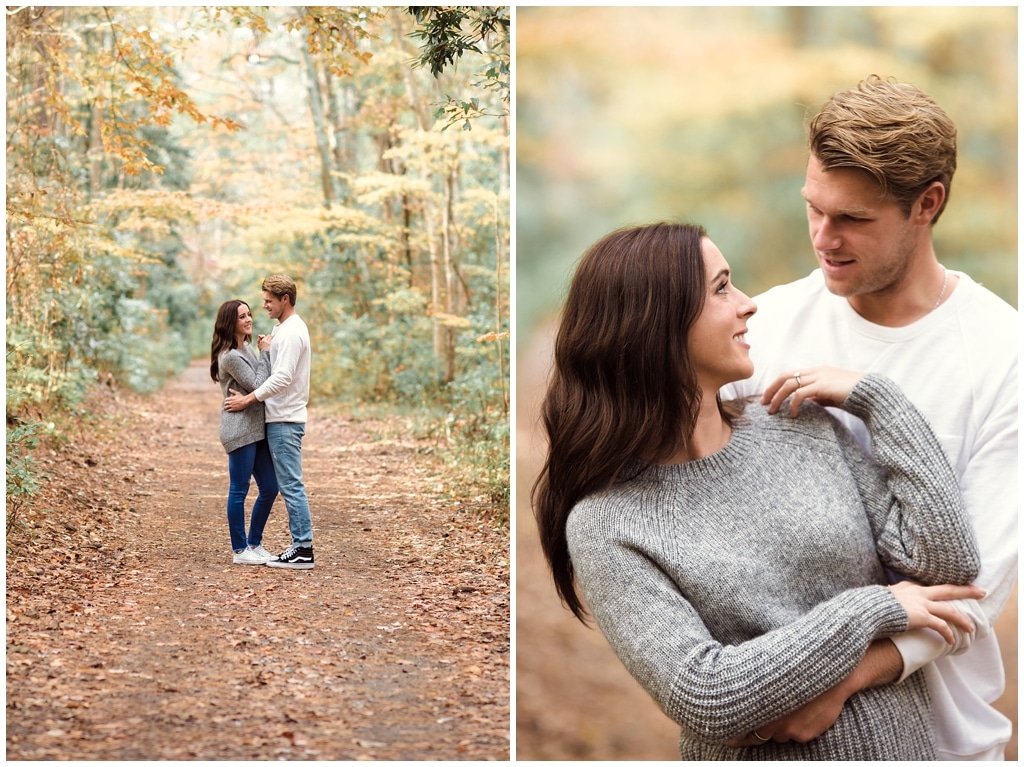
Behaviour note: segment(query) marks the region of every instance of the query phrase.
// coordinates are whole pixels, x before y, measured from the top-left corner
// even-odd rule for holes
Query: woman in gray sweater
[[[258,402],[242,411],[229,412],[221,408],[220,440],[228,455],[229,487],[227,502],[227,516],[234,564],[260,565],[276,557],[262,546],[263,531],[278,493],[278,485],[271,455],[265,435],[265,412],[263,403]],[[261,354],[258,360],[251,346],[253,320],[249,304],[237,299],[225,302],[218,311],[211,348],[211,378],[221,385],[223,397],[227,398],[229,390],[249,394],[270,377],[269,337],[259,339]],[[248,534],[245,528],[245,502],[253,477],[260,492],[253,506]]]
[[[927,423],[893,383],[884,377],[820,368],[792,372],[769,407],[754,402],[722,403],[720,387],[754,372],[744,337],[755,304],[731,284],[728,264],[701,227],[661,224],[615,232],[593,246],[581,262],[572,283],[556,340],[555,365],[542,411],[550,449],[533,494],[541,541],[561,598],[581,621],[589,610],[621,661],[667,714],[681,726],[680,754],[686,760],[934,760],[934,735],[927,690],[920,671],[897,683],[857,691],[854,671],[872,643],[917,627],[935,629],[952,645],[955,632],[971,632],[974,626],[946,600],[980,597],[981,591],[967,584],[977,576],[979,559],[954,475]],[[842,710],[833,726],[809,742],[793,742],[777,721],[831,690],[843,690]],[[874,462],[822,405],[841,407],[865,421],[873,439]],[[914,579],[887,586],[885,567]],[[782,396],[791,405],[774,413]]]

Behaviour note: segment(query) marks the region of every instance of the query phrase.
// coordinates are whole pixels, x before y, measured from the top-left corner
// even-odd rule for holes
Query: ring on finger
[[[756,739],[762,742],[767,742],[771,739],[770,738],[766,738],[759,735],[759,734],[755,729],[752,733],[752,734]]]
[[[798,371],[797,373],[793,374],[797,384],[797,388],[800,388],[802,386],[801,379],[801,375]]]

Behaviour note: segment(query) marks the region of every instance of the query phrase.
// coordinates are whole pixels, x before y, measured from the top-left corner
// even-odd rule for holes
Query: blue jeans
[[[264,529],[278,493],[278,484],[268,443],[265,439],[237,449],[228,454],[229,479],[230,483],[227,504],[227,515],[232,547],[236,553],[249,546],[256,546],[261,543]],[[245,501],[250,488],[250,478],[255,478],[259,491],[258,497],[253,507],[248,536],[245,530]]]
[[[280,491],[285,503],[289,518],[289,526],[293,546],[311,547],[313,535],[311,517],[308,500],[302,478],[301,450],[305,429],[305,423],[272,422],[266,424],[267,441],[269,445]]]

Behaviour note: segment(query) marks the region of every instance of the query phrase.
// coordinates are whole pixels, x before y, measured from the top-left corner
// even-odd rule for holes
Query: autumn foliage
[[[508,10],[460,8],[448,22],[465,27],[473,42],[436,72],[420,66],[416,14],[402,8],[110,7],[23,7],[7,11],[7,385],[8,509],[33,493],[32,450],[39,441],[58,441],[67,421],[97,384],[151,392],[208,350],[213,313],[222,301],[240,296],[259,313],[261,277],[273,272],[289,273],[300,285],[299,311],[311,328],[316,355],[313,400],[352,411],[381,408],[413,409],[420,432],[445,437],[454,493],[469,493],[483,505],[508,505],[509,233]],[[445,105],[452,101],[483,105],[463,121],[470,130],[446,131]]]

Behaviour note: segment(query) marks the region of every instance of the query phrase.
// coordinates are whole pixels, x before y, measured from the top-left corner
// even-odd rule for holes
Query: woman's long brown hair
[[[235,328],[238,319],[237,310],[239,306],[244,305],[247,309],[251,309],[247,303],[241,300],[233,299],[223,303],[219,309],[215,323],[211,347],[211,362],[210,371],[213,381],[219,381],[219,356],[224,352],[236,348]],[[251,335],[246,335],[245,342],[251,341]]]
[[[583,622],[587,613],[578,595],[566,537],[566,523],[573,508],[585,496],[609,487],[639,461],[654,463],[668,459],[688,442],[694,430],[702,395],[688,351],[689,331],[703,309],[707,289],[702,247],[705,230],[696,225],[662,223],[616,231],[594,244],[582,258],[572,281],[556,337],[553,370],[541,411],[548,440],[548,456],[531,495],[542,546],[562,602]]]

